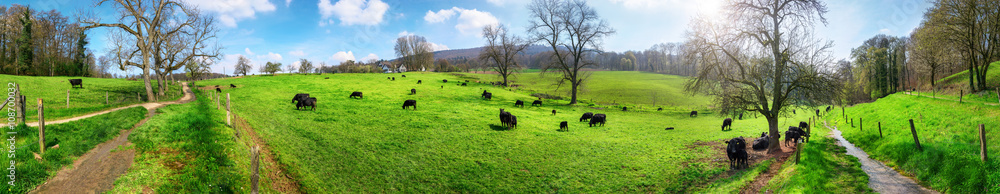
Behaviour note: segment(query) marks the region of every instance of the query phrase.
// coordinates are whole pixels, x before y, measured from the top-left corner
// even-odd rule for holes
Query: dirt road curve
[[[127,139],[131,131],[147,122],[154,114],[156,109],[169,104],[178,104],[190,102],[195,98],[192,92],[185,82],[182,82],[185,95],[177,101],[165,102],[151,102],[113,109],[67,119],[55,121],[47,121],[46,124],[53,124],[69,122],[108,113],[117,110],[138,106],[144,106],[148,111],[147,116],[130,129],[121,131],[119,135],[111,140],[100,144],[74,161],[73,166],[61,169],[56,176],[29,193],[101,193],[111,189],[115,179],[126,172],[132,164],[135,154],[134,149],[114,150],[120,146],[124,147],[130,145]]]
[[[925,193],[938,193],[938,192],[924,188],[911,179],[900,174],[898,172],[879,161],[871,159],[868,154],[845,139],[840,131],[835,127],[831,128],[824,121],[824,125],[831,130],[832,136],[837,139],[840,145],[846,148],[848,154],[858,158],[862,166],[862,170],[869,175],[869,187],[879,193],[906,193],[910,194]]]

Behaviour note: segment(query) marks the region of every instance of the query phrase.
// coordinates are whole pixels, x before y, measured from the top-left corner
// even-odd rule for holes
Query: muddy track
[[[838,142],[842,146],[846,148],[848,154],[858,158],[862,169],[869,177],[869,182],[868,186],[876,192],[881,193],[939,193],[923,187],[908,177],[902,175],[890,167],[887,166],[881,162],[870,158],[868,154],[845,139],[837,128],[828,126],[824,121],[824,126],[831,130],[832,135]]]
[[[132,131],[146,123],[155,113],[156,109],[169,104],[181,104],[193,101],[195,97],[186,83],[182,82],[185,94],[180,100],[169,102],[151,102],[113,109],[66,119],[46,122],[48,124],[64,123],[108,113],[118,110],[139,106],[145,107],[148,112],[146,117],[129,129],[120,131],[119,136],[100,144],[75,160],[72,166],[68,166],[62,169],[52,178],[37,187],[29,193],[101,193],[111,189],[115,180],[129,169],[134,161],[135,149],[123,149],[132,144],[128,141],[128,137]]]

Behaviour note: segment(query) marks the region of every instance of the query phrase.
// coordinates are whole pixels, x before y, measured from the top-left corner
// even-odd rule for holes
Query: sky
[[[252,60],[255,70],[267,62],[279,62],[285,65],[296,64],[301,59],[332,65],[348,60],[391,59],[396,58],[393,49],[395,38],[411,34],[426,37],[436,50],[471,48],[484,45],[485,41],[480,34],[483,26],[498,24],[506,25],[512,33],[524,36],[530,12],[525,8],[532,0],[466,0],[456,1],[434,0],[180,0],[196,7],[204,13],[216,16],[219,31],[217,40],[223,47],[223,55],[212,67],[212,72],[232,74],[237,57],[244,56]],[[683,42],[690,20],[699,15],[714,16],[719,14],[723,0],[587,0],[600,17],[608,21],[617,33],[603,40],[602,50],[609,51],[645,50],[656,44],[668,42]],[[834,42],[833,54],[836,59],[849,59],[850,50],[877,34],[908,36],[923,18],[923,14],[932,4],[922,0],[828,0],[827,24],[818,24],[815,30],[817,37]],[[111,5],[95,6],[95,2],[90,0],[3,0],[4,5],[16,4],[27,5],[36,10],[56,10],[71,17],[79,12],[90,12],[100,17],[105,22],[113,22],[117,14]],[[99,28],[87,32],[90,39],[88,47],[100,56],[108,52],[108,28]],[[134,74],[139,72],[134,69],[123,73]]]

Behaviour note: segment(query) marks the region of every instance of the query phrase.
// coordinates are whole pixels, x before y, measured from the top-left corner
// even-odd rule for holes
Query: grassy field
[[[937,81],[937,84],[952,85],[957,85],[961,86],[968,87],[969,79],[968,70],[964,70],[966,71],[959,72],[941,79]],[[987,72],[987,85],[995,87],[1000,84],[1000,70],[996,69],[1000,67],[1000,61],[990,63],[990,71]]]
[[[821,126],[814,128],[817,135],[808,143],[803,145],[799,164],[795,164],[791,157],[784,165],[779,174],[772,178],[764,189],[776,193],[870,193],[874,192],[868,187],[869,178],[867,174],[861,170],[861,165],[857,158],[846,154],[846,149],[836,144],[836,140],[819,134],[826,134],[830,131]]]
[[[64,124],[46,125],[45,130],[46,146],[49,147],[42,156],[43,160],[34,159],[33,154],[39,152],[38,135],[38,129],[22,125],[14,130],[10,130],[6,132],[17,132],[13,135],[6,133],[4,139],[16,137],[14,156],[14,162],[16,162],[16,178],[15,185],[0,184],[0,190],[5,190],[9,193],[25,193],[46,181],[50,176],[54,176],[59,169],[71,164],[78,157],[82,155],[100,143],[107,141],[117,136],[121,130],[130,128],[146,116],[147,110],[141,107],[135,107]],[[10,147],[5,145],[0,151],[8,154]],[[59,148],[50,148],[58,143]],[[5,182],[10,181],[5,177]]]
[[[525,92],[513,92],[483,84],[471,83],[468,87],[457,86],[454,80],[467,80],[448,73],[406,73],[407,79],[397,74],[343,74],[260,76],[202,81],[199,86],[236,84],[237,88],[222,91],[231,94],[235,113],[247,119],[301,184],[304,192],[488,192],[515,193],[568,192],[604,193],[611,192],[692,192],[712,188],[706,181],[729,168],[721,161],[712,161],[722,150],[704,146],[692,146],[697,141],[718,141],[739,136],[754,136],[766,130],[767,123],[763,118],[736,121],[732,131],[719,131],[722,118],[706,111],[696,118],[689,118],[686,110],[657,111],[653,110],[623,112],[619,109],[600,106],[566,106],[567,100],[545,100],[543,107],[514,108],[513,100],[535,100]],[[318,99],[317,111],[298,111],[290,101],[295,93],[307,93]],[[584,111],[608,114],[608,124],[602,127],[589,127],[577,120]],[[500,107],[518,116],[518,129],[504,130],[497,118]],[[663,104],[708,103],[708,99],[691,97],[659,102]],[[624,72],[603,75],[623,77],[661,76],[665,79],[680,79],[665,75]],[[782,126],[794,125],[810,115],[801,114],[792,119],[780,119]],[[417,110],[401,110],[402,102],[408,99],[417,100]],[[479,98],[484,89],[494,93],[494,100],[486,101]],[[569,121],[570,132],[557,132],[560,121]],[[364,100],[347,98],[352,91],[364,91]],[[409,95],[409,89],[417,89],[417,95]],[[396,76],[396,81],[385,80],[386,76]],[[442,83],[443,78],[453,82]]]
[[[997,152],[1000,147],[1000,138],[995,131],[1000,125],[1000,112],[997,107],[971,103],[964,103],[898,94],[894,94],[871,103],[857,105],[846,109],[848,120],[855,119],[854,127],[843,118],[839,109],[829,115],[826,119],[840,128],[846,138],[870,154],[872,158],[879,160],[919,179],[921,183],[941,192],[970,193],[1000,192],[1000,164]],[[978,124],[985,124],[990,158],[988,164],[980,161]],[[913,119],[923,151],[916,150],[910,128],[908,119]],[[884,137],[879,137],[876,122],[881,122]],[[863,118],[864,129],[862,130],[859,118]]]
[[[224,112],[217,110],[209,104],[215,104],[202,96],[198,100],[185,104],[170,105],[157,110],[157,114],[144,125],[136,129],[129,137],[129,141],[133,142],[136,150],[135,162],[126,173],[117,179],[111,193],[139,193],[148,188],[157,193],[246,193],[249,189],[249,163],[247,156],[249,152],[247,147],[236,143],[233,138],[233,130],[225,126],[223,118]]]
[[[37,122],[37,98],[43,98],[47,109],[45,116],[47,120],[56,120],[117,107],[146,102],[145,91],[142,81],[130,81],[123,79],[113,79],[78,77],[43,77],[6,75],[0,74],[0,83],[15,83],[20,85],[23,95],[27,98],[26,119],[30,122]],[[181,97],[179,84],[172,84],[169,91],[166,97],[161,97],[164,101],[175,100]],[[84,88],[72,89],[67,79],[82,79]],[[70,98],[69,107],[66,106],[66,90],[70,90]],[[142,96],[142,102],[136,99],[137,92]],[[105,96],[107,92],[109,104],[105,104]],[[155,89],[155,79],[153,83]]]
[[[689,78],[679,76],[633,71],[593,71],[589,79],[582,87],[581,93],[578,94],[578,98],[588,103],[642,105],[646,108],[654,110],[658,107],[688,109],[702,109],[711,105],[713,99],[700,95],[692,95],[684,92],[683,86]],[[516,84],[523,85],[520,89],[560,96],[567,100],[571,97],[569,83],[558,87],[558,82],[562,74],[551,72],[543,74],[539,72],[517,74],[512,79]],[[490,74],[483,74],[463,73],[463,75],[476,78],[487,82],[503,80],[498,75]]]

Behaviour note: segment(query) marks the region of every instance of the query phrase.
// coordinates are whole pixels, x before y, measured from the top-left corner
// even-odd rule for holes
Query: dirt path
[[[926,97],[938,99],[951,101],[958,102],[958,100],[950,99],[934,96],[919,95],[913,94],[910,92],[904,92],[904,94],[915,96],[924,97]],[[984,102],[983,104],[991,106],[1000,106],[1000,104],[996,103],[986,103]],[[977,103],[975,102],[965,102],[968,103]]]
[[[100,144],[74,161],[73,165],[62,169],[52,178],[29,193],[100,193],[111,189],[115,180],[127,171],[132,164],[135,154],[135,149],[118,149],[132,144],[128,141],[128,137],[133,130],[147,122],[155,113],[156,109],[169,104],[178,104],[190,102],[195,98],[192,92],[185,82],[182,82],[185,94],[180,100],[169,102],[154,102],[141,104],[109,110],[57,121],[45,122],[49,124],[64,123],[103,114],[117,110],[138,106],[144,106],[148,111],[147,116],[131,128],[127,130],[122,130],[118,136],[111,140]]]
[[[837,139],[840,145],[846,148],[848,154],[858,158],[862,166],[862,170],[869,175],[869,187],[879,193],[939,193],[923,187],[911,179],[900,174],[898,172],[879,161],[869,158],[868,154],[848,141],[842,136],[842,132],[835,127],[832,128],[824,122],[824,126],[831,129],[832,136]]]
[[[58,120],[46,120],[46,124],[48,125],[65,123],[79,120],[92,117],[109,113],[124,109],[133,108],[133,107],[142,106],[148,109],[155,109],[166,105],[173,104],[185,103],[190,101],[194,99],[194,95],[186,85],[186,82],[181,82],[185,91],[185,95],[180,99],[176,101],[164,102],[150,102],[139,104],[135,104],[127,106],[115,108],[97,112],[91,113],[84,115]],[[33,122],[25,124],[31,127],[37,127],[38,122]]]
[[[746,149],[752,155],[763,156],[757,162],[763,161],[770,158],[774,158],[775,160],[768,168],[768,170],[762,172],[750,183],[741,188],[740,193],[748,194],[751,193],[765,193],[761,191],[775,175],[780,172],[782,166],[794,153],[797,148],[785,146],[783,137],[779,142],[780,152],[767,155],[766,150],[762,151],[754,151],[749,147]],[[748,139],[749,142],[753,142],[753,139]],[[748,143],[749,146],[753,146],[752,145]]]

